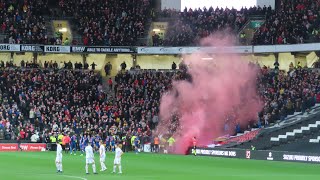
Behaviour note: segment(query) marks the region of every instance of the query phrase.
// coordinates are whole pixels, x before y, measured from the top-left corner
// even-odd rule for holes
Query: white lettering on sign
[[[10,48],[11,50],[10,45],[0,45],[0,50],[10,50]]]
[[[231,151],[215,150],[199,149],[196,150],[197,154],[202,155],[220,156],[231,157],[236,157],[236,151]]]
[[[290,155],[284,154],[283,156],[283,160],[292,161],[297,161],[312,162],[320,162],[320,156],[313,156],[297,155]]]
[[[35,51],[35,46],[21,46],[21,50],[24,51]]]
[[[46,47],[46,51],[57,52],[61,51],[60,50],[60,47]]]
[[[85,51],[85,47],[72,47],[72,51],[75,52],[84,52]]]

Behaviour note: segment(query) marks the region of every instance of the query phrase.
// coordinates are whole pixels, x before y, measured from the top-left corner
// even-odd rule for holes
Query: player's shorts
[[[62,163],[62,157],[56,157],[55,163],[56,162]]]
[[[100,157],[100,162],[105,162],[106,157],[105,156],[101,156],[103,157]]]
[[[115,146],[115,142],[113,140],[111,143],[111,146]]]
[[[94,163],[94,159],[92,158],[86,158],[86,164],[93,164]]]
[[[114,164],[119,165],[121,164],[121,158],[115,158],[114,160]]]

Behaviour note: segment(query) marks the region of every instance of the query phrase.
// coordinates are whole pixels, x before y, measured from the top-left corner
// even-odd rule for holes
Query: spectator
[[[88,63],[86,61],[84,64],[84,68],[86,71],[89,67]]]
[[[96,64],[93,62],[91,65],[92,70],[95,70]]]
[[[70,42],[68,38],[66,38],[66,39],[63,44],[63,45],[67,46],[70,45]]]
[[[20,64],[23,69],[25,66],[25,61],[23,59]]]
[[[176,70],[177,66],[175,62],[173,62],[172,65],[172,70]]]
[[[33,135],[31,137],[31,142],[36,143],[37,141],[38,143],[40,139],[38,133],[38,132],[37,132],[33,133]]]
[[[111,91],[112,91],[113,86],[113,82],[111,78],[109,78],[108,83],[110,92]]]
[[[121,69],[124,70],[125,70],[127,66],[125,62],[125,60],[121,65]]]
[[[111,69],[112,71],[112,66],[110,62],[109,62],[105,65],[104,69],[106,74],[106,76],[110,75]]]

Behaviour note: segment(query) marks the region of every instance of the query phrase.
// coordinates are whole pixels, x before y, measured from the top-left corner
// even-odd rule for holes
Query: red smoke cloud
[[[262,109],[262,103],[258,96],[256,88],[258,69],[248,65],[248,61],[245,61],[236,54],[225,54],[221,53],[213,55],[207,54],[203,52],[199,52],[184,57],[184,63],[188,65],[188,73],[192,78],[192,82],[185,80],[173,81],[173,89],[162,96],[160,107],[160,122],[156,131],[159,135],[172,136],[177,140],[174,146],[174,153],[184,154],[190,145],[192,137],[197,137],[197,146],[204,146],[212,143],[214,138],[230,133],[234,133],[236,123],[239,123],[243,129],[249,124],[249,120],[257,120],[257,113]],[[203,45],[209,45],[217,47],[218,51],[223,52],[224,46],[232,45],[230,39],[223,39],[215,37],[211,37],[202,41]],[[236,114],[236,119],[229,123],[230,127],[227,133],[224,128],[227,118],[229,114]],[[179,121],[172,121],[172,114],[179,114]],[[170,132],[173,126],[178,126],[175,130]],[[212,60],[208,59],[210,56]]]

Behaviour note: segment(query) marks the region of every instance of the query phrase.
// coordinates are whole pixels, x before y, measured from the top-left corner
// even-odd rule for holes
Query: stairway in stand
[[[114,77],[108,76],[102,76],[102,84],[103,90],[107,93],[107,97],[108,101],[113,101],[115,97],[114,87],[115,81],[114,82]],[[108,83],[108,81],[110,77],[112,78],[113,82],[113,88],[110,90]],[[103,73],[105,73],[104,70]]]

